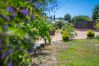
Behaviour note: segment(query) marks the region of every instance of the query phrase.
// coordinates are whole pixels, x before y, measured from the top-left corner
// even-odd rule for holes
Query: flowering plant
[[[30,64],[31,60],[29,57],[29,53],[31,53],[33,49],[34,43],[35,45],[36,36],[41,36],[45,41],[45,37],[48,37],[49,39],[49,34],[48,32],[50,28],[49,29],[48,25],[45,20],[45,16],[42,14],[44,14],[43,9],[47,7],[44,6],[46,5],[50,2],[52,1],[48,0],[40,0],[42,1],[38,0],[0,0],[0,5],[3,5],[1,6],[0,7],[0,66],[28,66],[26,65]]]

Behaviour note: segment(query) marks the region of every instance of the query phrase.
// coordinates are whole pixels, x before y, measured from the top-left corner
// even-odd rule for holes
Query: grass
[[[82,39],[84,40],[75,40],[68,42],[64,43],[69,46],[69,48],[63,51],[57,53],[56,56],[57,54],[57,58],[58,62],[57,60],[58,64],[57,62],[56,66],[99,66],[99,40],[93,39],[84,39],[86,40]]]

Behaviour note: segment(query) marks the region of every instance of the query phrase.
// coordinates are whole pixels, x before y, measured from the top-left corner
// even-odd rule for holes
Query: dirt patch
[[[86,33],[87,35],[87,31],[76,31],[77,35],[78,36],[76,36],[72,39],[86,39],[87,38]],[[99,35],[99,32],[95,31],[93,32],[95,32],[95,36]]]
[[[47,46],[43,49],[42,50],[41,54],[37,54],[39,55],[36,57],[32,57],[32,63],[33,61],[32,65],[34,63],[39,65],[42,66],[55,66],[53,65],[57,64],[56,54],[60,51],[65,50],[69,47],[67,46],[61,41],[54,41],[56,42],[52,42],[52,44]]]

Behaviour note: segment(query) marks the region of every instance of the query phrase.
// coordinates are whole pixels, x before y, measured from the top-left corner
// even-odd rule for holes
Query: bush
[[[87,33],[87,38],[91,39],[95,37],[95,33],[91,30],[90,29]]]
[[[69,36],[67,32],[64,32],[62,35],[62,39],[64,42],[69,41]]]
[[[65,30],[66,31],[71,39],[73,37],[76,36],[76,33],[74,28],[73,25],[72,25],[68,23],[66,23],[62,29],[62,34]]]
[[[44,8],[47,4],[48,3],[52,3],[52,1],[48,0],[47,1],[43,0],[23,0],[25,1],[21,0],[0,0],[0,4],[3,6],[0,6],[0,66],[27,66],[31,64],[32,63],[32,59],[30,58],[30,54],[34,51],[35,43],[39,36],[40,37],[44,39],[48,38],[49,42],[51,41],[50,36],[47,35],[49,34],[48,31],[50,30],[50,26],[48,26],[46,17],[43,11],[44,11],[43,6]]]
[[[96,24],[96,29],[99,30],[99,23]]]
[[[53,26],[57,29],[61,29],[64,25],[64,22],[63,21],[59,21]]]
[[[98,35],[94,38],[99,39],[99,35]]]

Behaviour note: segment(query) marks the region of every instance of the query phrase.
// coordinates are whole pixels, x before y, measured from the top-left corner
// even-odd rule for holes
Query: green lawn
[[[69,46],[69,48],[63,51],[61,51],[57,53],[57,57],[58,63],[57,62],[56,66],[99,66],[99,40],[93,39],[85,39],[83,40],[75,40],[68,42],[64,43],[68,46]]]

